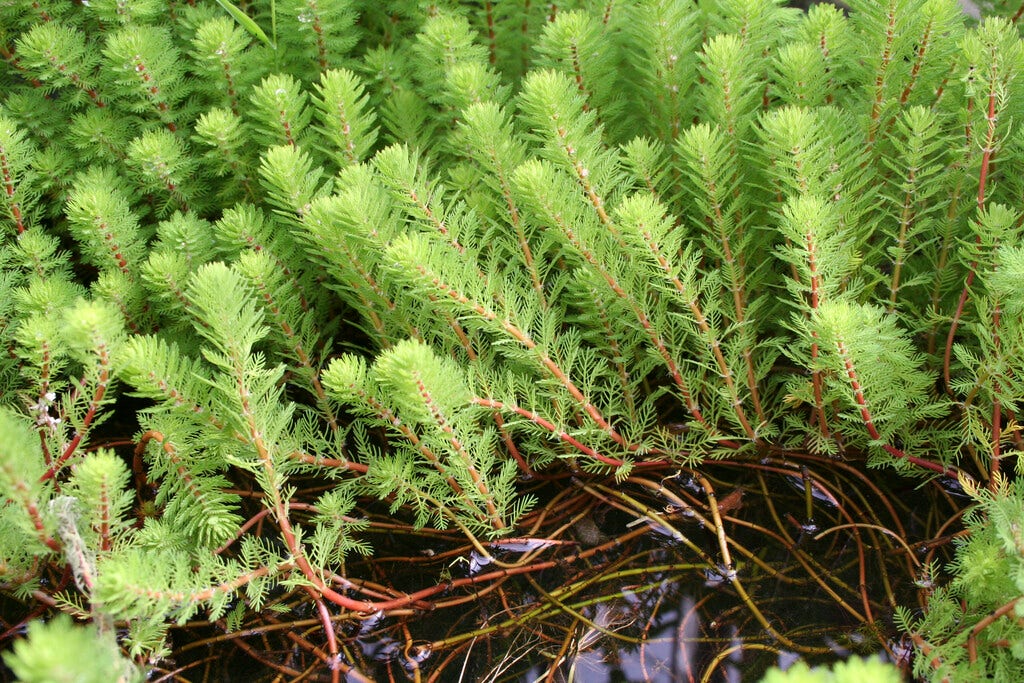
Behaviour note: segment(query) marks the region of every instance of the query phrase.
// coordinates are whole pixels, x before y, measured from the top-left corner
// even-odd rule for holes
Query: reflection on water
[[[632,476],[622,482],[591,480],[570,487],[539,484],[534,492],[543,503],[524,519],[513,538],[469,542],[461,531],[417,530],[383,510],[368,510],[375,556],[350,560],[344,581],[381,594],[415,593],[428,586],[441,588],[411,607],[377,614],[333,613],[339,652],[351,680],[492,683],[756,681],[770,667],[804,659],[815,665],[856,655],[906,656],[891,619],[895,604],[912,606],[940,580],[925,571],[937,550],[935,525],[957,504],[941,483],[895,492],[879,490],[854,468],[804,455],[802,461],[720,462],[703,473]],[[295,644],[323,627],[308,611],[308,597],[297,587],[267,604],[250,636],[244,623],[238,631],[244,657],[258,656],[268,667],[302,673],[301,681],[331,681],[331,676],[312,649]],[[182,665],[199,650],[194,641],[177,645]],[[230,670],[237,672],[237,659],[206,655]],[[248,675],[246,680],[277,680],[273,672]],[[238,680],[229,674],[203,680]],[[200,637],[195,629],[181,636]]]
[[[357,640],[376,645],[362,648],[362,671],[383,680],[544,682],[575,681],[590,683],[758,680],[767,668],[805,659],[815,664],[867,653],[896,658],[899,644],[890,621],[894,603],[913,604],[921,584],[917,558],[881,528],[905,538],[907,525],[922,533],[924,525],[900,497],[864,487],[852,472],[825,480],[812,469],[766,465],[766,471],[728,481],[727,472],[708,485],[728,493],[716,501],[719,522],[715,523],[705,491],[688,480],[632,481],[620,488],[590,489],[573,500],[563,497],[531,535],[479,549],[463,546],[458,553],[437,544],[429,553],[436,562],[398,568],[411,588],[443,575],[480,578],[476,587],[451,591],[430,613],[387,618]],[[423,554],[406,539],[396,539],[395,554]],[[721,539],[727,543],[733,566],[722,563]],[[853,519],[871,520],[863,525],[850,524]]]

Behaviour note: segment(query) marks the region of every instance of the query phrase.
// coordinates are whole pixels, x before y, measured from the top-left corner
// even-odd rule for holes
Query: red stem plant
[[[197,680],[253,662],[289,680],[503,680],[542,670],[546,680],[635,665],[647,679],[710,680],[742,657],[745,676],[771,666],[784,650],[823,662],[840,646],[898,660],[897,634],[917,656],[902,665],[934,681],[1022,669],[1017,659],[1022,487],[1011,479],[1022,442],[1016,412],[1024,395],[1024,305],[1020,159],[1024,51],[1014,23],[997,19],[969,28],[954,0],[852,0],[849,15],[823,3],[802,14],[777,2],[484,3],[316,2],[121,7],[43,0],[2,8],[0,124],[0,492],[0,584],[7,595],[5,639],[42,613],[62,611],[92,627],[33,623],[5,659],[17,671],[59,664],[44,645],[48,632],[69,643],[64,659],[95,667],[97,677]],[[74,642],[91,642],[102,656],[74,656]]]

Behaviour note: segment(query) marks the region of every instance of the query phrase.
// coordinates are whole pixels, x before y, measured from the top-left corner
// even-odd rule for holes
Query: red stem
[[[606,465],[618,468],[626,464],[626,462],[603,455],[579,441],[553,423],[536,413],[514,405],[507,404],[497,400],[478,397],[473,397],[472,402],[477,405],[502,410],[510,410],[525,418],[544,429],[560,440],[570,445],[582,453]],[[656,461],[644,461],[640,463],[634,463],[634,467],[656,467],[670,465],[669,461],[660,460]],[[629,450],[637,450],[637,446],[631,445]]]
[[[870,437],[876,441],[882,441],[881,436],[873,422],[873,418],[869,409],[852,359],[844,342],[839,339],[836,343],[838,354],[842,359],[852,389],[854,393],[854,399],[859,409],[861,417]],[[881,445],[884,450],[897,459],[903,459],[919,467],[933,471],[956,480],[959,472],[951,468],[947,468],[939,464],[907,454],[900,449],[886,443]]]
[[[992,85],[989,89],[987,114],[986,119],[988,123],[985,144],[983,149],[977,197],[977,206],[979,215],[983,212],[985,203],[987,178],[989,173],[996,137],[996,91],[994,85],[994,74]],[[969,297],[969,289],[974,280],[979,261],[975,259],[971,264],[950,327],[944,352],[943,371],[947,392],[951,391],[951,372],[950,367],[953,342],[967,301]],[[980,234],[976,237],[975,244],[981,246],[981,238]],[[967,104],[973,104],[973,100]]]
[[[323,600],[315,596],[314,592],[310,590],[313,595],[317,609],[318,614],[325,634],[327,638],[328,650],[330,657],[328,665],[331,671],[331,683],[340,683],[341,663],[334,626],[331,621],[331,616]]]
[[[109,370],[110,361],[107,347],[101,344],[98,348],[100,371],[95,391],[80,427],[69,442],[62,454],[41,477],[40,481],[46,481],[52,479],[63,466],[74,454],[95,418],[104,396],[110,379]]]
[[[17,202],[13,201],[15,190],[14,182],[6,149],[0,148],[0,172],[2,175],[4,190],[10,201],[9,206],[18,234],[25,232],[26,228],[23,222],[23,218],[20,206]]]
[[[992,612],[975,624],[971,631],[967,641],[968,656],[971,663],[977,662],[977,646],[976,637],[986,628],[993,623],[999,618],[1008,614],[1013,611],[1021,598],[1017,596]]]

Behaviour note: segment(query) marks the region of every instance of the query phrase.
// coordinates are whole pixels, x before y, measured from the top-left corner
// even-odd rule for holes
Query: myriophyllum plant
[[[955,0],[851,0],[849,13],[824,3],[803,12],[762,0],[530,3],[306,2],[223,4],[39,0],[0,7],[0,226],[0,339],[0,583],[17,601],[91,620],[115,670],[113,636],[141,668],[168,654],[168,628],[201,616],[232,630],[288,588],[324,627],[314,648],[330,675],[361,677],[338,623],[429,608],[447,591],[555,566],[500,561],[501,543],[537,535],[546,498],[575,491],[659,526],[696,565],[725,579],[754,620],[785,650],[817,651],[783,632],[750,595],[708,473],[715,462],[802,474],[786,457],[861,469],[884,488],[902,480],[958,482],[978,503],[952,567],[952,583],[898,619],[917,647],[916,673],[956,681],[961,670],[1011,680],[1024,670],[1017,583],[979,578],[983,566],[1021,562],[1021,490],[1013,481],[1023,443],[1017,417],[1024,397],[1024,254],[1022,248],[1024,53],[1016,24],[996,17],[969,29]],[[352,563],[373,564],[373,527],[364,506],[376,501],[413,528],[462,539],[494,574],[441,578],[404,590],[353,573]],[[709,552],[637,499],[642,492],[697,514],[717,539]],[[45,680],[48,648],[22,644],[7,659],[25,679]],[[849,613],[871,622],[871,600],[846,585],[828,588]],[[78,642],[66,622],[30,626],[30,641]],[[696,483],[689,505],[666,483],[684,478]],[[808,504],[828,483],[803,471]]]

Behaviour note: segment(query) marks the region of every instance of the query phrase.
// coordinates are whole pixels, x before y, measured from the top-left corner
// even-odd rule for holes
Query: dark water
[[[577,543],[542,550],[533,561],[559,560],[555,567],[480,585],[486,592],[453,608],[442,603],[471,593],[455,589],[431,612],[384,618],[352,637],[362,657],[358,670],[376,680],[499,681],[757,681],[769,667],[801,659],[824,664],[856,654],[897,658],[902,647],[891,620],[894,603],[913,605],[918,598],[914,571],[925,550],[909,552],[891,536],[866,526],[899,529],[909,543],[928,537],[928,521],[913,512],[943,503],[941,495],[910,489],[893,493],[871,490],[851,474],[830,473],[832,480],[810,487],[811,520],[807,520],[808,496],[798,469],[752,475],[738,469],[722,471],[717,490],[739,492],[742,504],[721,514],[739,585],[727,580],[715,531],[675,509],[664,518],[672,528],[596,501],[563,499],[565,518],[582,509],[586,514],[564,535]],[[447,554],[438,563],[395,564],[391,578],[411,590],[447,571],[456,577],[496,570],[471,552],[468,561]],[[666,509],[661,495],[627,483],[622,488],[654,510]],[[391,552],[423,554],[430,542],[393,536]],[[698,504],[702,498],[685,482],[668,482]],[[511,563],[522,557],[520,553],[494,550],[495,557]],[[428,549],[438,557],[447,551],[442,543]],[[604,549],[582,558],[578,554],[602,545]],[[861,528],[836,529],[857,519]],[[889,518],[889,506],[900,520]]]
[[[415,607],[377,615],[357,615],[330,608],[342,663],[341,681],[581,682],[757,681],[769,667],[803,658],[815,665],[858,654],[897,658],[904,648],[891,620],[896,603],[914,608],[921,599],[920,563],[945,560],[946,544],[936,541],[937,528],[961,504],[938,483],[924,487],[893,479],[891,490],[876,487],[853,465],[805,456],[718,464],[702,470],[714,492],[722,530],[717,530],[708,493],[692,476],[670,472],[647,473],[623,482],[594,479],[583,483],[560,479],[537,483],[534,492],[542,502],[517,527],[518,540],[485,545],[490,559],[468,544],[460,531],[417,530],[373,505],[359,511],[374,522],[365,537],[375,548],[372,558],[351,557],[344,576],[366,589],[391,594],[438,586],[445,588]],[[152,667],[149,681],[330,681],[323,626],[306,592],[284,586],[257,613],[249,612],[238,623],[195,621],[170,629],[171,656]],[[724,563],[720,538],[726,539],[732,567]]]

